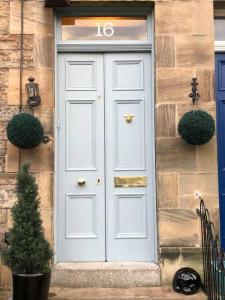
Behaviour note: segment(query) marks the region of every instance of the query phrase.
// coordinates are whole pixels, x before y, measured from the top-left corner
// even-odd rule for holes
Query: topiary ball
[[[204,111],[200,110],[194,110],[184,114],[180,120],[178,126],[178,131],[180,135],[184,141],[191,145],[202,145],[210,141],[213,136],[215,132],[215,122],[212,116],[208,113]]]
[[[44,134],[44,131],[42,125],[39,120],[39,119],[28,113],[20,113],[16,115],[9,121],[7,128],[7,136],[10,142],[19,148],[24,149],[29,149],[37,146],[42,142]]]

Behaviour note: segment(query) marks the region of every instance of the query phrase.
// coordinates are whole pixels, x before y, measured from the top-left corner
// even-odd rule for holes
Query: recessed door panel
[[[96,169],[96,103],[95,99],[89,100],[82,100],[78,99],[76,100],[66,100],[66,154],[67,170],[80,170],[84,169],[88,170],[92,170]]]
[[[69,239],[93,238],[97,238],[96,225],[97,218],[96,213],[96,194],[71,194],[66,196],[66,238]]]
[[[69,90],[95,90],[96,88],[95,84],[96,82],[96,63],[97,62],[88,60],[89,61],[66,61],[66,89]],[[85,74],[85,76],[81,75]]]
[[[116,227],[115,232],[115,237],[116,239],[147,238],[147,230],[146,226],[147,222],[146,217],[146,194],[115,194],[115,212],[116,210],[115,219],[115,223]]]
[[[114,77],[114,90],[142,90],[143,88],[143,60],[134,60],[130,59],[132,60],[124,60],[114,61],[113,69]]]
[[[115,170],[145,170],[145,151],[144,147],[145,141],[145,136],[143,135],[144,129],[144,100],[129,100],[123,99],[125,100],[115,100],[115,120],[114,124],[115,138],[114,148],[115,156]]]

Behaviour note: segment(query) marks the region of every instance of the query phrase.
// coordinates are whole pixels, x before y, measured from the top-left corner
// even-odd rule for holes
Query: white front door
[[[57,257],[59,261],[156,261],[156,240],[154,160],[154,123],[153,102],[151,98],[151,57],[149,53],[122,54],[58,54],[58,124],[57,209]]]

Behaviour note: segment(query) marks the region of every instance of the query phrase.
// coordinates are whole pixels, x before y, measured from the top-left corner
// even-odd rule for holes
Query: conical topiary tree
[[[39,209],[40,202],[38,196],[38,185],[36,184],[36,180],[34,176],[30,174],[29,165],[23,165],[17,176],[17,184],[16,189],[18,201],[12,209],[13,226],[9,233],[9,247],[4,250],[2,254],[3,260],[14,273],[21,274],[32,274],[45,273],[50,271],[50,261],[53,255],[53,252],[48,242],[44,237],[43,229]]]

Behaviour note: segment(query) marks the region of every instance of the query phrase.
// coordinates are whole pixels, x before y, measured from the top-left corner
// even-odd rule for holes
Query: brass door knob
[[[125,119],[127,123],[131,123],[133,120],[133,119],[135,116],[131,114],[128,113],[123,116]]]
[[[80,186],[84,186],[86,182],[87,181],[83,178],[79,178],[78,181],[78,185]]]

